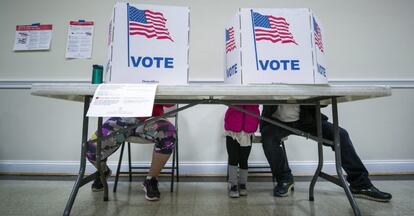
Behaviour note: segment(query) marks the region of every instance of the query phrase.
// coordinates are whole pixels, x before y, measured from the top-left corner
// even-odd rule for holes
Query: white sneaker
[[[246,184],[240,184],[239,187],[239,195],[242,196],[247,196],[248,193],[247,190]]]
[[[239,192],[238,187],[237,185],[234,185],[230,187],[229,192],[229,197],[234,198],[238,198],[240,196]]]

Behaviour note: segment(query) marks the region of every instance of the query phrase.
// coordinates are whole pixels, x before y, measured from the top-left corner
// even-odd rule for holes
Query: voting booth
[[[245,8],[239,10],[232,18],[225,29],[226,49],[225,47],[226,56],[225,83],[234,84],[269,84],[276,83],[299,84],[328,84],[325,57],[324,34],[322,26],[311,10],[306,8],[294,9],[259,9]]]
[[[172,84],[188,84],[188,78],[189,18],[189,8],[185,7],[164,6],[124,3],[116,3],[113,10],[112,18],[109,24],[108,51],[108,61],[105,72],[105,83],[149,83]]]

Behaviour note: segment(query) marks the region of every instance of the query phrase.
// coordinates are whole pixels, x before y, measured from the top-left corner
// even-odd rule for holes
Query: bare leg
[[[158,177],[162,169],[165,165],[169,158],[171,154],[166,154],[156,153],[154,150],[153,153],[151,165],[150,170],[148,175],[152,177]]]

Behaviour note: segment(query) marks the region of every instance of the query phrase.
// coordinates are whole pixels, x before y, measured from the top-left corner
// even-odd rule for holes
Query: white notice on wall
[[[95,92],[89,109],[86,116],[93,117],[148,117],[152,115],[152,113],[154,102],[157,85],[155,84],[100,84]]]
[[[49,50],[50,48],[52,33],[52,24],[43,25],[37,24],[32,25],[17,25],[16,28],[15,40],[14,47],[13,51],[39,50]]]
[[[91,58],[92,52],[93,38],[94,26],[94,22],[90,21],[87,22],[83,21],[71,21],[68,29],[68,33],[66,51],[65,58],[75,58],[82,59]]]

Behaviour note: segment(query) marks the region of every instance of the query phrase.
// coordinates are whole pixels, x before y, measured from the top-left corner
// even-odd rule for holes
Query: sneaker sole
[[[99,192],[105,190],[102,188],[100,189],[92,188],[92,192]]]
[[[239,195],[242,196],[247,196],[248,195],[247,191],[245,192],[239,192]]]
[[[152,197],[152,198],[147,196],[147,192],[146,187],[142,184],[140,185],[142,186],[144,193],[145,191],[145,198],[149,201],[157,201],[161,198],[157,197]]]
[[[379,202],[388,202],[391,200],[389,199],[381,199],[372,197],[362,194],[353,194],[354,197],[357,198],[365,199]]]
[[[229,195],[230,198],[239,198],[241,196],[239,195]]]
[[[294,191],[294,184],[292,184],[288,189],[286,193],[282,194],[274,194],[275,197],[287,197],[291,191]]]

